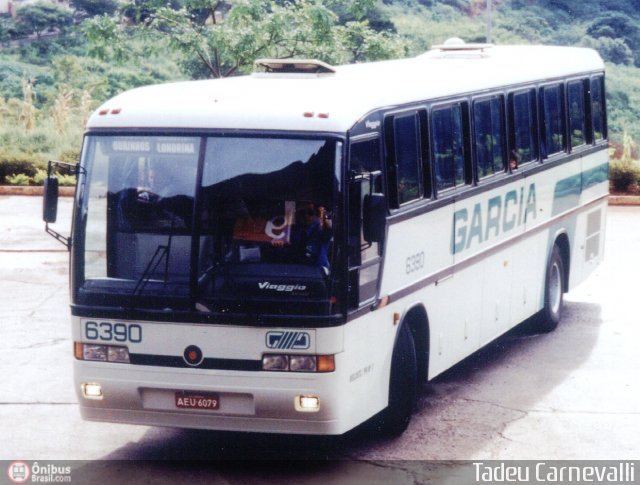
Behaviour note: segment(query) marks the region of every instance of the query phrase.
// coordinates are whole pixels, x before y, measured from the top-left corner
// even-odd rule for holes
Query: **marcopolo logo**
[[[308,332],[290,331],[271,331],[266,333],[266,344],[267,348],[272,349],[303,350],[310,349],[310,336]]]

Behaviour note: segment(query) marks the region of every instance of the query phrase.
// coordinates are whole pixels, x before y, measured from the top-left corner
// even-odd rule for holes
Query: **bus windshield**
[[[204,312],[323,312],[327,309],[334,265],[333,242],[336,220],[334,216],[340,143],[332,140],[227,136],[190,137],[93,135],[87,138],[82,163],[86,173],[80,194],[81,224],[77,224],[74,245],[78,301],[85,304],[127,305],[138,308],[192,308]],[[283,308],[283,298],[290,304]]]

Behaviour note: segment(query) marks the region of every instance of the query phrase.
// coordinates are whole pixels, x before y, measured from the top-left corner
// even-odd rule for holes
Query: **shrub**
[[[625,130],[623,133],[622,143],[620,147],[615,147],[614,155],[619,152],[619,157],[610,164],[609,178],[611,191],[618,193],[626,193],[637,190],[637,187],[640,183],[640,161],[636,160],[637,150],[637,146],[629,133]]]
[[[65,175],[55,172],[54,176],[58,178],[59,186],[76,186],[76,179],[75,175],[63,174]],[[32,183],[38,186],[42,186],[47,177],[47,170],[43,169],[38,169],[35,175],[31,179]]]
[[[80,156],[80,149],[70,148],[65,150],[64,150],[59,154],[58,159],[60,161],[73,164],[78,163]]]
[[[43,169],[37,169],[36,174],[34,175],[32,179],[34,184],[40,186],[44,185],[44,181],[46,180],[47,176],[47,170]]]
[[[76,179],[75,175],[63,175],[57,174],[60,186],[75,186],[76,184]]]
[[[625,159],[614,161],[610,164],[610,171],[609,175],[610,181],[610,187],[612,192],[621,193],[629,192],[632,186],[640,183],[640,164],[636,161]]]
[[[0,183],[5,183],[8,179],[9,176],[13,176],[17,174],[23,174],[28,177],[32,177],[36,175],[38,168],[45,168],[46,162],[40,155],[37,155],[7,153],[0,152]]]
[[[17,173],[19,174],[14,174],[10,176],[7,176],[6,179],[9,183],[9,184],[19,186],[28,186],[32,178],[28,176],[23,173]]]

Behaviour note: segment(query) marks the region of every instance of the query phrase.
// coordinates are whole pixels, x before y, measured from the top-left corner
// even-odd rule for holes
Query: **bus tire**
[[[563,307],[563,295],[565,286],[564,277],[564,262],[558,245],[554,245],[551,255],[548,262],[545,275],[544,304],[542,311],[537,315],[535,329],[540,332],[545,333],[555,330],[560,320]]]
[[[389,398],[387,407],[379,417],[377,427],[382,436],[398,436],[406,430],[413,413],[417,395],[417,359],[414,341],[409,325],[403,324],[400,329],[394,348],[392,356],[389,387]]]

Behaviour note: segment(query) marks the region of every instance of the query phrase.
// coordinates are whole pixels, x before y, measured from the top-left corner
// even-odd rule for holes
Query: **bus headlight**
[[[82,349],[82,360],[97,361],[107,361],[107,346],[101,345],[93,345],[83,344]]]
[[[125,363],[130,363],[128,349],[127,347],[113,346],[108,346],[108,362]]]
[[[312,373],[316,372],[323,373],[335,371],[335,360],[334,355],[314,355],[294,354],[290,355],[278,354],[264,354],[262,360],[262,369],[266,371],[273,371],[306,372]]]
[[[272,371],[287,371],[289,367],[289,360],[288,356],[284,355],[273,355],[269,354],[263,356],[262,362],[262,366],[263,370]]]
[[[290,358],[290,371],[295,372],[315,372],[317,367],[316,366],[316,356],[300,355],[291,355]]]
[[[116,346],[92,344],[78,342],[74,342],[74,356],[79,360],[108,362],[119,363],[130,363],[128,348],[123,346]]]

